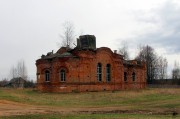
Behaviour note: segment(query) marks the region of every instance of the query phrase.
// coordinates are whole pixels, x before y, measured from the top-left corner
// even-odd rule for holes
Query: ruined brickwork
[[[141,62],[137,62],[136,60],[128,61],[124,60],[122,55],[117,54],[116,52],[112,52],[109,48],[105,47],[97,48],[96,50],[96,42],[95,36],[85,35],[80,37],[77,41],[77,47],[73,49],[70,49],[66,47],[62,47],[55,53],[51,52],[46,55],[42,55],[42,57],[36,61],[37,71],[37,89],[41,91],[48,92],[74,92],[97,91],[103,91],[107,90],[108,91],[128,89],[140,89],[146,87],[146,81],[145,77],[146,71],[145,63]]]

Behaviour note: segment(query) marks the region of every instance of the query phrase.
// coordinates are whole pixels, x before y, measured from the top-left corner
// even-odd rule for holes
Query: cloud
[[[148,44],[157,47],[162,47],[166,49],[167,54],[180,53],[180,14],[179,16],[180,10],[180,6],[174,2],[172,1],[168,1],[166,2],[158,8],[152,9],[150,11],[137,13],[137,10],[135,16],[138,23],[144,30],[142,30],[142,33],[138,34],[135,38],[137,41],[142,43],[143,44]]]

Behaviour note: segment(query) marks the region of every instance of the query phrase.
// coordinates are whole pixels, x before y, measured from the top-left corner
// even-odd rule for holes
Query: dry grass
[[[172,114],[173,111],[180,113],[180,89],[170,89],[164,88],[158,89],[130,90],[126,91],[104,92],[96,92],[74,93],[69,93],[65,94],[59,93],[43,93],[36,91],[32,89],[11,89],[1,88],[0,91],[0,100],[5,100],[18,103],[21,104],[31,105],[32,109],[37,108],[42,111],[44,108],[44,112],[51,112],[61,113],[67,111],[67,113],[86,113],[90,114],[93,113],[97,113],[96,115],[103,113],[112,112],[110,113],[117,111],[116,113],[122,113],[123,111],[127,111],[124,113],[141,115],[143,114],[147,115],[152,114],[154,115],[159,114],[161,115]],[[41,106],[39,107],[35,107],[33,108],[33,106]],[[27,111],[28,113],[28,108]]]

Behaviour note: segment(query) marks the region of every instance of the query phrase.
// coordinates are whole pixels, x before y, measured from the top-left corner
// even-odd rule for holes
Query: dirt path
[[[128,113],[149,114],[161,114],[166,115],[164,114],[169,114],[173,113],[173,110],[161,110],[157,111],[149,110],[129,110],[128,111],[129,107],[106,107],[94,108],[90,107],[82,108],[67,108],[57,107],[39,106],[25,104],[9,101],[4,100],[0,100],[0,116],[5,116],[18,115],[35,114],[55,113],[68,114],[94,114],[111,113]],[[179,112],[180,114],[180,110],[176,110],[178,114]]]
[[[45,113],[44,108],[36,106],[35,106],[24,104],[13,102],[12,101],[0,100],[0,116],[4,116],[15,115],[32,114],[37,113]]]

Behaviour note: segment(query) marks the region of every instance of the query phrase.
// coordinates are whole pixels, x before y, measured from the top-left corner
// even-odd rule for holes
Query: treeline
[[[158,79],[166,79],[167,77],[167,70],[168,62],[166,58],[161,56],[158,56],[158,55],[152,47],[147,45],[147,46],[140,47],[139,53],[138,54],[135,59],[141,61],[145,61],[146,63],[146,70],[147,68],[146,74],[147,82],[150,83],[153,81],[151,80]]]
[[[180,81],[180,69],[179,62],[175,61],[173,70],[172,71],[172,79],[179,79]]]
[[[175,79],[180,80],[180,70],[179,63],[175,61],[175,63],[174,67],[172,71],[172,75],[171,78],[169,77],[168,76],[167,72],[168,62],[166,58],[167,57],[160,56],[156,53],[154,48],[148,45],[144,46],[140,46],[138,49],[138,52],[136,56],[135,57],[136,60],[141,61],[145,61],[146,63],[146,69],[147,67],[146,75],[147,83],[152,84],[150,83],[155,83],[155,80],[162,80],[163,83],[164,81],[164,80],[169,78],[169,79]],[[121,48],[119,49],[119,53],[124,56],[125,61],[126,60],[129,60],[129,56],[128,47],[126,42],[121,42],[123,43]],[[177,81],[175,82],[178,84],[179,81]]]
[[[10,72],[10,80],[7,78],[3,78],[0,82],[0,87],[6,87],[21,88],[26,88],[35,87],[35,82],[33,80],[29,80],[28,77],[27,68],[25,64],[24,60],[19,60],[16,65],[11,67]]]
[[[37,85],[36,84],[33,80],[26,80],[28,79],[25,80],[20,77],[16,78],[14,78],[10,80],[6,79],[6,78],[0,81],[0,87],[4,87],[15,88],[33,88]]]
[[[153,82],[150,84],[164,85],[180,85],[180,79],[157,79],[159,80],[155,79],[151,81]]]

